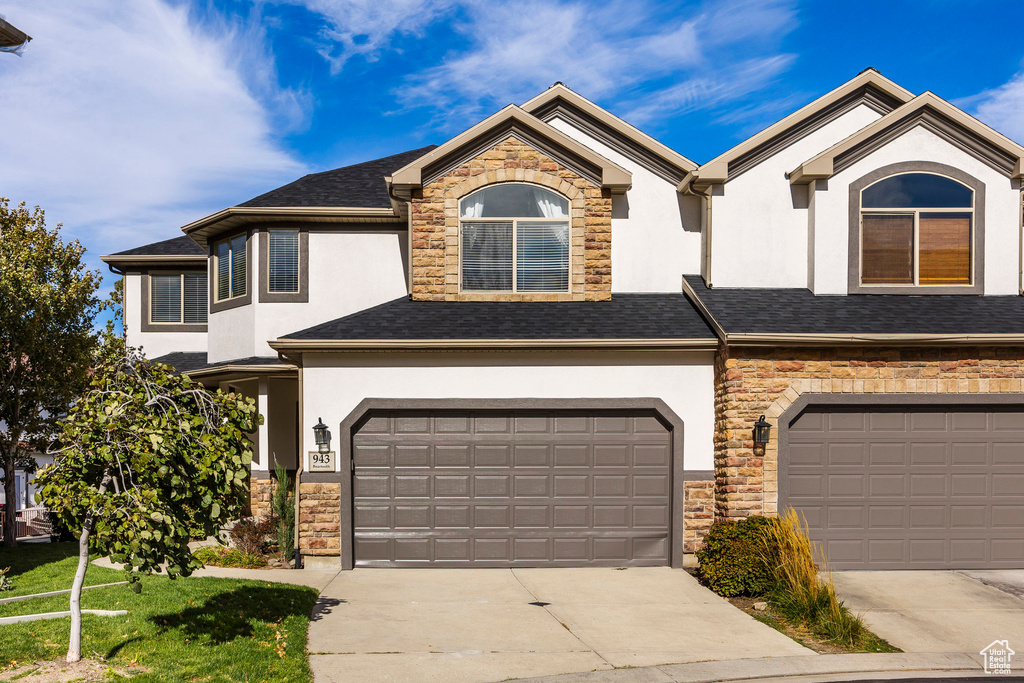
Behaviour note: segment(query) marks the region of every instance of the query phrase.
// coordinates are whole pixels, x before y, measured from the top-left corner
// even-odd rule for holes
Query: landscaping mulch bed
[[[107,681],[119,678],[131,678],[140,673],[145,673],[147,669],[137,666],[113,666],[105,662],[92,659],[84,659],[72,665],[62,660],[35,662],[12,669],[0,673],[0,681],[22,681],[26,683],[51,683]]]

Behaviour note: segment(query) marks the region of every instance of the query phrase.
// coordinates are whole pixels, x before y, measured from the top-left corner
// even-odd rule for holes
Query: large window
[[[860,267],[860,285],[865,286],[968,286],[973,284],[974,190],[945,176],[929,173],[904,173],[882,179],[863,189],[861,196]]]
[[[543,292],[567,292],[570,285],[570,236],[569,201],[564,197],[544,188],[526,184],[509,183],[485,187],[463,198],[460,205],[461,241],[461,288],[465,291]]]
[[[216,269],[216,301],[222,301],[247,295],[247,257],[246,246],[247,238],[246,234],[241,234],[215,245]]]
[[[149,277],[150,287],[150,324],[206,324],[208,316],[207,296],[207,274],[203,272],[172,273],[151,273]]]
[[[281,230],[277,229],[268,230],[268,291],[272,293],[293,293],[299,291],[299,274],[300,270],[299,257],[299,231],[294,229]]]

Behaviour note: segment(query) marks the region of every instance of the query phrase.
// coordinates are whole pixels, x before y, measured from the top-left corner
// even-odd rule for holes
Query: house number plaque
[[[309,451],[309,470],[312,472],[334,472],[336,469],[336,453],[332,451],[326,453],[322,453],[318,451]]]

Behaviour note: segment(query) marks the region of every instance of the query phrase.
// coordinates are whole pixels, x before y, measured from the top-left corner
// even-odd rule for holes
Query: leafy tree
[[[141,591],[140,575],[159,571],[164,563],[169,577],[187,576],[202,564],[191,555],[188,546],[190,525],[198,525],[206,535],[214,535],[228,520],[237,519],[247,499],[252,444],[246,434],[255,431],[261,420],[252,399],[210,390],[165,366],[147,361],[136,349],[126,349],[121,340],[106,335],[89,389],[61,422],[60,445],[54,464],[42,470],[35,479],[42,499],[65,525],[79,532],[79,561],[71,592],[72,625],[67,659],[70,663],[81,658],[81,621],[80,598],[91,549],[124,565],[128,581],[135,592]]]
[[[60,223],[52,231],[46,228],[43,211],[37,207],[31,213],[23,203],[12,209],[7,198],[0,197],[0,367],[0,462],[2,466],[5,497],[10,514],[4,516],[3,539],[6,546],[15,546],[15,469],[34,471],[36,466],[32,453],[43,451],[53,436],[55,416],[66,413],[69,405],[87,385],[90,362],[95,343],[92,326],[100,305],[95,295],[100,279],[98,272],[87,270],[81,260],[85,249],[76,241],[64,243],[60,236]]]

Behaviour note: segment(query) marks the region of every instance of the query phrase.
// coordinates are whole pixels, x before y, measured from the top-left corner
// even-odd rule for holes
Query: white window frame
[[[572,292],[573,283],[572,222],[572,201],[567,197],[547,187],[525,183],[503,183],[538,187],[567,200],[570,216],[564,219],[540,218],[520,218],[512,217],[462,218],[462,202],[476,192],[494,186],[488,185],[477,189],[460,198],[458,203],[459,221],[459,292],[469,294],[564,294]],[[564,222],[567,227],[568,238],[567,261],[568,275],[566,288],[555,290],[529,290],[519,291],[518,286],[518,226],[520,222],[525,223],[544,223],[548,224]],[[512,223],[512,288],[508,290],[466,290],[463,285],[463,224],[473,224]]]

